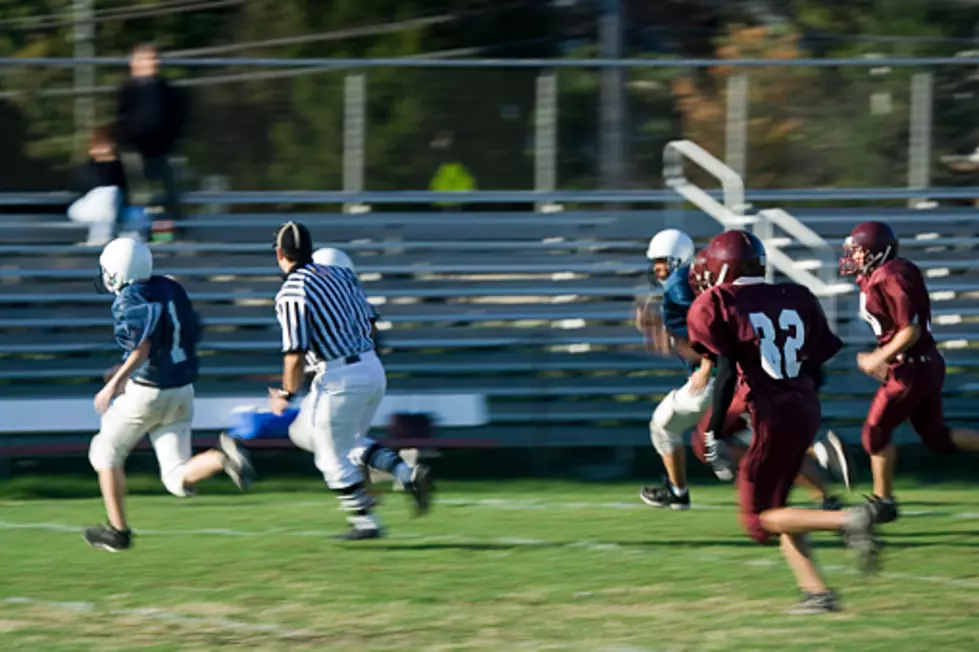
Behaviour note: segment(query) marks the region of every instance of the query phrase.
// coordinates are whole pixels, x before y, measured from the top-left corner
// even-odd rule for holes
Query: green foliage
[[[182,69],[170,66],[164,74],[185,87],[193,116],[181,148],[195,175],[227,175],[236,189],[340,189],[343,169],[344,76],[358,71],[367,74],[366,186],[370,189],[424,189],[442,162],[459,160],[471,171],[480,189],[530,188],[533,171],[535,71],[370,69],[366,70],[259,69],[238,67]],[[155,41],[171,52],[313,34],[458,11],[454,22],[363,37],[312,41],[204,54],[200,56],[315,57],[399,57],[555,35],[556,12],[537,4],[518,7],[476,0],[330,0],[253,0],[237,6],[97,23],[95,46],[98,56],[124,56],[136,42]],[[921,71],[901,68],[874,75],[869,69],[771,69],[751,69],[749,183],[753,186],[873,185],[902,183],[905,178],[910,75]],[[872,53],[897,56],[953,55],[955,47],[926,40],[900,44],[855,38],[891,34],[919,37],[968,37],[979,13],[973,8],[924,1],[870,0],[836,3],[804,0],[794,3],[792,20],[769,29],[757,43],[736,43],[739,27],[721,22],[714,49],[740,47],[753,56],[791,46],[794,56],[860,56]],[[5,150],[0,176],[6,186],[19,189],[64,187],[77,154],[72,69],[26,67],[2,69],[0,109],[0,144]],[[684,131],[715,151],[723,152],[725,85],[730,70],[692,72],[673,69],[646,69],[626,73],[628,163],[636,187],[658,186],[662,143]],[[595,70],[561,70],[558,74],[559,186],[585,188],[597,186],[599,75]],[[0,57],[71,56],[74,48],[70,26],[43,28],[13,21],[29,16],[71,17],[68,0],[0,0]],[[972,150],[975,145],[975,84],[962,68],[936,71],[935,149],[936,155]],[[114,118],[114,89],[127,75],[124,66],[98,69],[96,110],[99,123]],[[477,56],[555,56],[553,43],[477,54]],[[951,183],[960,178],[936,163],[937,179]],[[586,45],[566,56],[595,57],[595,46]],[[116,9],[122,4],[97,0],[95,10]],[[813,38],[813,34],[851,35],[851,39]],[[137,0],[126,7],[150,6],[157,0]],[[629,56],[663,56],[632,51]]]

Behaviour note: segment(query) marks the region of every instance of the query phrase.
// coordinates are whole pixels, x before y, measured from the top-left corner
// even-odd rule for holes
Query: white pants
[[[289,437],[297,447],[314,454],[316,466],[331,489],[338,490],[348,487],[364,480],[360,463],[364,450],[374,442],[366,436],[386,391],[386,379],[384,367],[374,352],[360,354],[361,362],[350,365],[329,366],[314,377],[308,396],[303,399],[298,416],[289,429]]]
[[[142,437],[148,434],[155,451],[163,484],[171,494],[182,497],[190,494],[184,487],[185,468],[192,455],[191,438],[194,409],[194,385],[168,389],[160,389],[144,386],[128,381],[123,394],[117,397],[102,417],[100,431],[91,442],[89,456],[93,468],[98,471],[114,468],[122,468],[130,452]]]
[[[650,420],[650,436],[654,447],[661,456],[669,455],[683,446],[683,436],[685,432],[696,425],[710,406],[714,380],[709,381],[703,389],[697,392],[692,391],[689,379],[684,385],[668,394],[655,409]]]

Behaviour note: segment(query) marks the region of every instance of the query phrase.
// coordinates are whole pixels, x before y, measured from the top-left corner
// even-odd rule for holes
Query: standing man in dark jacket
[[[130,60],[131,76],[118,90],[116,135],[119,143],[140,154],[145,178],[149,181],[162,182],[165,191],[167,212],[171,219],[181,219],[180,194],[169,158],[183,129],[186,117],[184,102],[179,92],[158,75],[160,64],[158,49],[152,44],[141,44],[133,49]]]

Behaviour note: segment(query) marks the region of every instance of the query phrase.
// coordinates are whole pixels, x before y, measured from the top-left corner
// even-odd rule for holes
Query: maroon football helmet
[[[689,283],[691,287],[696,295],[700,294],[709,287],[707,283],[707,259],[705,250],[700,250],[695,256],[690,266],[688,275]]]
[[[755,235],[743,230],[730,230],[720,234],[713,239],[705,250],[706,264],[705,285],[709,287],[729,283],[743,277],[760,277],[765,275],[766,265],[766,252],[763,244]]]
[[[877,221],[867,221],[856,226],[845,240],[843,246],[843,255],[840,260],[840,274],[845,275],[858,274],[864,276],[868,275],[882,265],[898,255],[899,247],[899,242],[892,229],[885,223]],[[863,256],[861,260],[857,261],[857,255]]]

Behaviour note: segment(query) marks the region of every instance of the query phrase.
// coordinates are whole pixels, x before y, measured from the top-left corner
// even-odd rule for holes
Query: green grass
[[[694,488],[694,502],[709,507],[680,514],[642,507],[633,484],[588,485],[557,482],[451,483],[441,489],[442,504],[426,519],[410,519],[401,495],[386,495],[381,511],[392,537],[379,541],[345,545],[326,538],[344,527],[333,498],[313,482],[267,484],[248,496],[212,492],[184,502],[146,489],[157,484],[152,478],[139,478],[128,507],[137,535],[135,549],[115,555],[89,549],[80,538],[80,527],[103,519],[98,498],[31,498],[62,483],[20,478],[0,486],[0,650],[63,651],[198,650],[782,650],[979,650],[979,514],[975,490],[966,485],[904,486],[899,494],[909,515],[886,528],[885,571],[872,579],[858,575],[836,536],[817,536],[818,555],[846,607],[842,615],[793,617],[781,613],[798,599],[794,584],[775,547],[760,547],[741,535],[730,487],[713,484]]]

